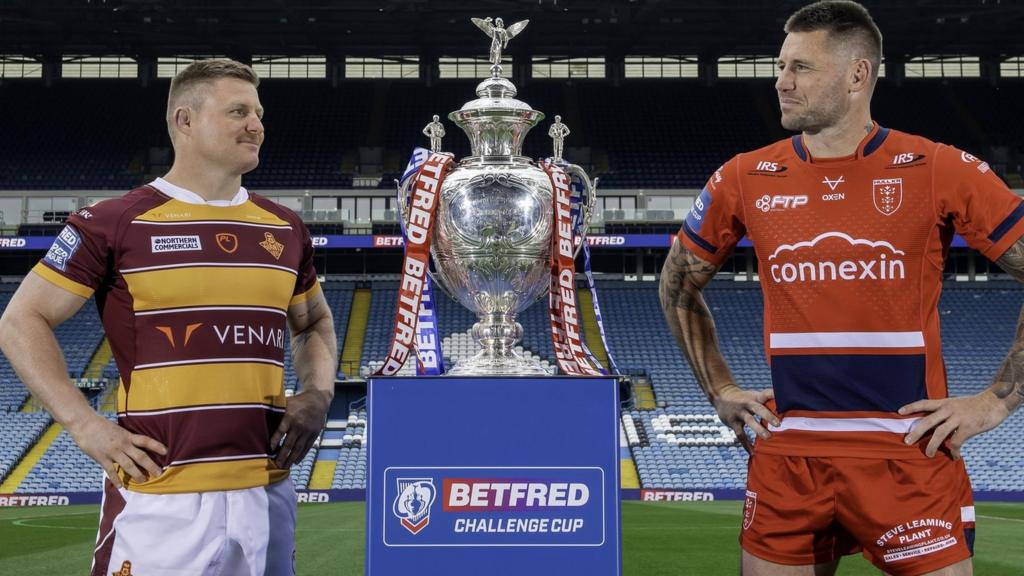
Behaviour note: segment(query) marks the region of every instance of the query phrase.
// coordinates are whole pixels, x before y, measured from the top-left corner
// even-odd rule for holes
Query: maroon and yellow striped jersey
[[[285,413],[283,381],[287,308],[318,293],[310,233],[295,212],[241,189],[233,202],[198,203],[199,197],[159,179],[116,199],[107,200],[73,214],[46,256],[32,271],[59,287],[83,297],[94,295],[122,379],[117,401],[119,424],[128,430],[154,438],[168,447],[167,456],[151,455],[164,470],[160,476],[138,484],[121,472],[127,488],[148,493],[172,493],[240,489],[270,484],[285,479],[289,471],[276,468],[269,454],[269,439]]]

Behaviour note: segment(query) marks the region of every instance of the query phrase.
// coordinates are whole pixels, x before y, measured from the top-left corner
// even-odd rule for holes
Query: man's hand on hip
[[[914,426],[904,439],[907,444],[913,444],[930,431],[934,430],[925,452],[928,457],[933,457],[946,439],[950,439],[950,449],[954,459],[961,459],[960,449],[967,439],[993,428],[1007,418],[1009,411],[1005,403],[990,390],[985,390],[975,395],[971,396],[929,400],[921,400],[905,405],[899,409],[899,414],[927,413]]]
[[[759,437],[766,439],[770,437],[770,433],[767,429],[765,422],[769,422],[775,425],[779,425],[779,418],[764,404],[775,397],[771,388],[758,391],[745,390],[733,384],[724,387],[718,391],[712,401],[721,421],[736,433],[738,439],[748,453],[752,452],[753,446],[746,434],[744,426],[750,427]],[[755,415],[761,418],[760,423],[755,419]]]
[[[101,466],[115,486],[122,488],[123,484],[115,467],[120,467],[134,482],[141,483],[160,475],[162,471],[146,451],[167,455],[167,447],[150,437],[133,433],[97,414],[93,414],[80,425],[69,427],[68,431],[81,450]]]
[[[310,449],[324,426],[331,399],[330,395],[322,390],[310,389],[289,398],[284,417],[272,437],[270,443],[270,450],[277,468],[286,469],[300,461]]]

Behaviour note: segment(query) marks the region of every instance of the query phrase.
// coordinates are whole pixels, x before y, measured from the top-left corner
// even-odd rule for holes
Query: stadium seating
[[[366,431],[366,410],[353,411],[348,417],[344,431],[340,433],[342,445],[338,452],[337,462],[331,486],[334,489],[365,489],[367,472],[366,467],[367,458]]]
[[[719,423],[673,340],[665,329],[654,282],[599,281],[610,346],[626,372],[643,372],[652,382],[658,406],[655,410],[624,409],[622,419],[624,434],[644,488],[737,489],[744,487],[747,458],[730,431]],[[1024,290],[1014,283],[996,281],[983,283],[947,283],[940,305],[945,357],[952,395],[972,394],[986,387],[1007,350],[1024,297]],[[741,385],[753,388],[769,386],[770,380],[762,349],[762,299],[756,283],[721,280],[713,282],[705,291],[719,328],[722,350]],[[969,442],[963,452],[976,491],[1024,491],[1024,458],[1016,441],[1024,434],[1024,411],[1017,411],[1004,425]],[[102,477],[98,468],[76,449],[67,434],[63,432],[18,491],[76,491],[97,488]],[[340,440],[332,488],[365,488],[366,476],[366,411],[361,409],[350,412],[344,430],[325,432],[323,439]],[[363,355],[364,373],[378,366],[390,340],[398,282],[374,281]],[[468,332],[476,317],[439,290],[434,291],[444,354],[449,363],[477,350]],[[545,300],[540,301],[518,317],[524,326],[523,353],[537,355],[551,367],[552,356]],[[0,423],[13,429],[29,428],[28,440],[4,440],[1,465],[10,467],[50,420],[45,415],[5,413]],[[329,282],[323,285],[342,338],[353,284]],[[292,470],[297,487],[307,486],[316,455],[313,451]],[[411,361],[405,371],[415,373]]]
[[[51,421],[49,414],[42,412],[34,413],[0,413],[0,457],[0,480],[4,479],[14,468],[17,463],[38,439]]]
[[[548,116],[524,141],[524,154],[534,158],[550,156],[551,144],[545,128],[556,113],[573,129],[566,143],[567,158],[573,161],[573,147],[589,147],[594,175],[602,176],[603,188],[700,187],[710,174],[736,152],[762,146],[787,135],[779,126],[777,102],[770,82],[721,80],[714,87],[694,82],[627,82],[615,87],[599,82],[564,83],[533,80],[521,84],[518,97]],[[243,179],[252,190],[292,188],[352,188],[357,170],[373,179],[371,187],[391,188],[413,147],[427,144],[421,130],[433,114],[441,115],[447,127],[444,147],[462,157],[469,153],[468,138],[445,117],[474,96],[475,80],[442,81],[428,87],[415,82],[346,83],[335,89],[325,82],[264,83],[260,89],[268,138],[261,152],[261,165]],[[0,90],[0,110],[58,110],[50,115],[6,114],[0,119],[0,189],[92,189],[125,190],[145,182],[147,173],[160,170],[169,159],[162,152],[169,144],[163,119],[167,86],[161,81],[147,88],[118,82],[82,80],[48,88],[37,83],[6,83]],[[953,82],[909,81],[897,87],[882,80],[873,101],[875,117],[881,124],[960,146],[985,158],[995,145],[1009,148],[1013,159],[1022,157],[1016,136],[1024,126],[1024,116],[1018,111],[1024,88],[1007,81],[998,86],[967,80]],[[380,159],[357,169],[360,147],[379,150]],[[1015,160],[1009,166],[987,157],[998,173],[1021,171]]]

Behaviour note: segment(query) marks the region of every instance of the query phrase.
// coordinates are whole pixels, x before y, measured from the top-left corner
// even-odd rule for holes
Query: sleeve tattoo
[[[1015,333],[1015,337],[1008,355],[998,371],[993,384],[991,388],[995,395],[1006,403],[1011,412],[1018,408],[1024,401],[1024,309],[1022,309]],[[1024,237],[1016,241],[996,262],[1001,268],[1020,282],[1024,282]]]
[[[716,385],[733,381],[720,350],[713,318],[704,298],[702,291],[720,267],[705,261],[675,242],[664,265],[659,286],[659,298],[667,323],[686,357],[698,382],[709,399],[713,399],[717,392]]]

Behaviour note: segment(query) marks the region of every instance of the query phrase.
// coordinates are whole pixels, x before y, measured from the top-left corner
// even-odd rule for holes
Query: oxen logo
[[[436,498],[436,491],[432,478],[418,479],[397,478],[398,494],[393,504],[393,512],[400,520],[402,525],[412,534],[417,534],[429,524],[431,508]]]
[[[121,568],[115,572],[111,572],[112,576],[133,576],[131,570],[132,565],[131,562],[126,560],[122,564]]]
[[[893,178],[889,179],[877,179],[873,180],[873,200],[875,208],[883,215],[888,216],[896,212],[902,204],[903,195],[902,184],[902,178]]]
[[[236,235],[231,233],[218,233],[215,237],[216,243],[221,250],[229,254],[234,253],[238,247],[238,239]]]
[[[746,530],[750,527],[754,519],[756,509],[757,493],[752,491],[747,490],[744,504],[743,515],[743,529]]]

